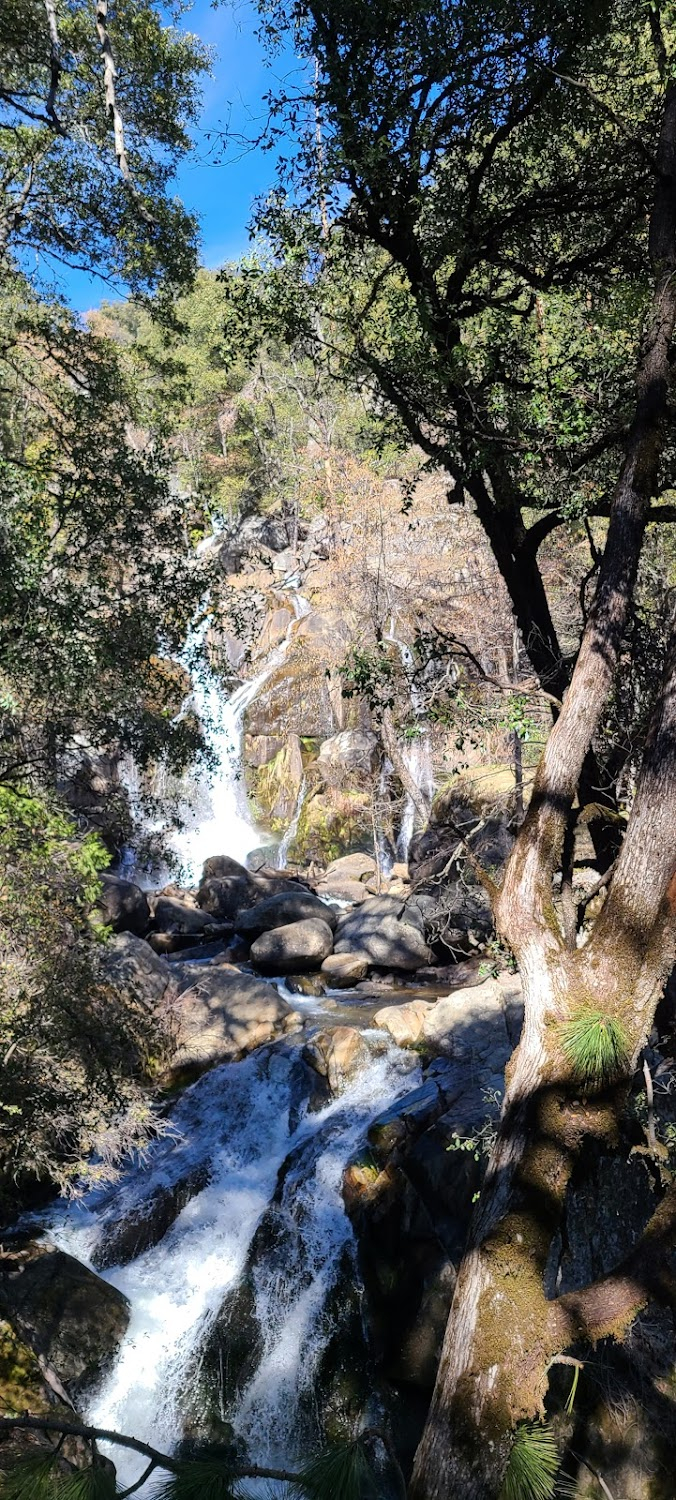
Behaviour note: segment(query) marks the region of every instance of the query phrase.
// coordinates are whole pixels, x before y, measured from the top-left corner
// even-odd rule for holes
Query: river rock
[[[422,1039],[432,1052],[468,1062],[479,1060],[497,1074],[502,1072],[512,1052],[519,1005],[520,986],[517,977],[508,976],[503,979],[487,979],[482,984],[457,990],[436,1002],[425,1015],[422,1028]]]
[[[128,1326],[131,1308],[124,1295],[71,1256],[53,1246],[27,1242],[15,1248],[0,1251],[0,1306],[3,1313],[35,1352],[52,1366],[72,1396],[90,1389],[113,1361]]]
[[[355,852],[333,860],[327,867],[325,874],[325,878],[328,882],[333,880],[361,882],[375,874],[377,870],[375,858],[367,853]]]
[[[221,921],[233,919],[256,898],[249,881],[245,876],[222,876],[210,876],[203,880],[197,892],[196,899],[199,907],[213,919]]]
[[[176,1049],[170,1063],[169,1078],[193,1071],[202,1071],[216,1064],[236,1059],[296,1028],[302,1019],[273,987],[233,967],[174,964],[172,972],[176,973],[179,993],[174,1005],[176,1033]]]
[[[367,885],[358,880],[343,878],[333,875],[321,880],[314,888],[319,898],[328,900],[332,899],[357,905],[368,899],[369,893]]]
[[[388,1031],[397,1045],[401,1047],[412,1047],[420,1041],[426,1016],[433,1008],[433,1003],[419,999],[402,1005],[387,1006],[377,1012],[374,1017],[374,1025]]]
[[[162,895],[155,901],[154,912],[154,926],[161,931],[173,931],[185,934],[197,934],[203,931],[214,922],[212,916],[198,907],[175,898]]]
[[[104,955],[104,971],[110,983],[122,993],[135,1000],[139,1000],[150,1009],[156,1009],[163,1002],[167,1001],[173,992],[173,970],[164,958],[154,953],[148,943],[130,933],[122,933],[113,937],[107,944]]]
[[[328,986],[334,988],[350,988],[364,979],[367,973],[369,965],[367,959],[359,955],[348,953],[335,953],[329,955],[323,962],[321,966],[321,973]]]
[[[293,922],[264,931],[253,944],[251,950],[251,959],[260,968],[280,974],[318,968],[333,948],[333,933],[326,921],[313,917],[305,920]]]
[[[106,1222],[104,1231],[92,1254],[92,1262],[96,1269],[125,1265],[150,1248],[159,1243],[187,1203],[205,1187],[209,1178],[209,1170],[205,1164],[198,1164],[175,1181],[156,1185],[141,1204],[135,1204],[131,1210],[112,1223]]]
[[[419,911],[409,914],[407,905],[395,898],[382,896],[369,898],[358,908],[342,916],[338,922],[334,947],[337,953],[358,953],[376,967],[397,971],[412,972],[430,962],[430,954],[422,931],[423,923]]]
[[[369,1050],[360,1033],[356,1028],[345,1026],[317,1033],[303,1049],[303,1057],[322,1076],[327,1078],[332,1093],[339,1094],[351,1077],[362,1069],[369,1060]]]
[[[146,895],[136,884],[111,874],[103,873],[100,878],[102,889],[97,905],[104,923],[112,927],[115,933],[126,931],[142,937],[147,933],[151,919],[150,909]]]
[[[248,935],[256,936],[273,929],[311,919],[320,920],[334,930],[339,914],[311,892],[298,887],[294,890],[289,890],[269,897],[241,913],[237,919],[237,930]]]
[[[241,878],[248,879],[248,871],[244,865],[227,855],[210,856],[203,864],[200,884],[211,878]]]

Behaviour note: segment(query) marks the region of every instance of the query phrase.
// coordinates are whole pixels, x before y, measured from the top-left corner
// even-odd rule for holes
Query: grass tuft
[[[500,1500],[551,1500],[556,1491],[556,1478],[560,1461],[556,1441],[550,1430],[545,1425],[525,1424],[517,1429],[511,1451],[508,1465],[500,1495]]]
[[[600,1087],[609,1083],[625,1068],[629,1060],[629,1046],[624,1028],[618,1020],[599,1011],[582,1009],[561,1027],[563,1051],[574,1069],[577,1077],[585,1087]]]

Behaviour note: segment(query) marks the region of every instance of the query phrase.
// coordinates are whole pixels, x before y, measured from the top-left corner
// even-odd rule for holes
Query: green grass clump
[[[545,1425],[525,1424],[517,1428],[499,1500],[551,1500],[556,1491],[556,1478],[559,1466],[559,1453],[553,1434]]]
[[[587,1087],[602,1086],[612,1081],[627,1065],[629,1058],[629,1048],[626,1033],[620,1021],[599,1011],[582,1009],[561,1027],[562,1048],[581,1083]]]

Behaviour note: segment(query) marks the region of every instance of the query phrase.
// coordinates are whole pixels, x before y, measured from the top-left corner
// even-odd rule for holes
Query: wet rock
[[[248,910],[241,913],[237,920],[238,931],[248,935],[256,936],[273,929],[311,919],[320,920],[334,930],[339,914],[311,892],[298,886],[258,902]]]
[[[375,874],[377,870],[376,861],[371,855],[360,852],[356,852],[341,857],[332,861],[327,867],[324,878],[328,881],[336,879],[343,881],[361,882]]]
[[[369,966],[366,958],[350,953],[335,953],[328,956],[323,962],[321,968],[322,977],[330,988],[350,988],[357,984],[365,978]]]
[[[130,933],[121,933],[112,938],[106,946],[104,957],[104,971],[110,983],[122,993],[140,1001],[150,1009],[155,1009],[171,996],[173,987],[173,970],[164,958],[154,953],[148,943]]]
[[[172,897],[161,896],[155,901],[153,918],[156,929],[163,931],[170,931],[188,934],[197,934],[204,931],[214,921],[212,916],[198,907]]]
[[[327,1077],[332,1093],[339,1094],[348,1081],[365,1066],[369,1059],[369,1050],[359,1031],[352,1027],[338,1027],[333,1030],[320,1032],[303,1048],[303,1057],[322,1076]]]
[[[49,1416],[71,1423],[76,1416],[57,1374],[26,1343],[9,1321],[0,1320],[0,1407],[3,1414],[27,1412],[36,1416]],[[0,1475],[10,1472],[25,1459],[51,1456],[58,1440],[55,1436],[32,1431],[8,1430],[0,1433]],[[60,1449],[60,1457],[56,1465],[57,1472],[65,1474],[92,1466],[91,1445],[81,1439],[66,1438]]]
[[[374,1015],[374,1025],[388,1031],[399,1047],[410,1047],[416,1045],[421,1039],[424,1021],[428,1013],[433,1007],[433,1003],[419,999],[402,1005],[385,1007]]]
[[[125,1265],[147,1250],[160,1242],[188,1202],[206,1186],[209,1175],[207,1166],[198,1166],[172,1184],[160,1184],[152,1190],[142,1204],[137,1204],[129,1214],[112,1223],[106,1223],[104,1235],[92,1254],[92,1262],[97,1269]]]
[[[292,973],[306,969],[317,969],[332,950],[333,944],[333,932],[325,920],[313,917],[300,921],[296,921],[262,932],[251,946],[251,961],[258,967],[272,973]]]
[[[430,961],[430,954],[421,929],[423,924],[419,913],[413,913],[410,919],[407,906],[395,898],[382,896],[369,898],[357,909],[345,914],[338,922],[334,947],[337,953],[358,953],[377,967],[411,973]]]
[[[254,769],[258,769],[268,764],[284,746],[284,738],[280,736],[275,736],[264,734],[250,735],[245,735],[244,746],[244,756],[246,763]]]
[[[236,1059],[286,1033],[300,1024],[301,1018],[279,995],[274,987],[232,968],[175,964],[172,971],[176,973],[179,992],[173,1008],[176,1033],[175,1051],[171,1059],[167,1081],[207,1068],[221,1062]]]
[[[318,975],[311,973],[287,976],[285,981],[286,987],[290,992],[308,997],[322,997],[325,993],[325,985],[323,981]]]
[[[128,1326],[130,1311],[128,1300],[117,1290],[71,1256],[52,1246],[27,1242],[0,1253],[0,1309],[34,1351],[52,1366],[72,1396],[90,1389],[112,1363]]]
[[[146,895],[137,884],[106,873],[100,876],[102,888],[98,903],[102,921],[116,932],[130,932],[141,937],[147,933],[151,919],[150,909]]]

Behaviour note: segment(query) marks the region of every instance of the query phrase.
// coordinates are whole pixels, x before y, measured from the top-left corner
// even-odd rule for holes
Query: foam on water
[[[293,1228],[293,1253],[281,1263],[273,1257],[256,1268],[256,1309],[265,1340],[260,1364],[234,1411],[227,1413],[254,1460],[280,1463],[297,1459],[299,1400],[312,1381],[328,1332],[321,1314],[353,1234],[339,1194],[344,1167],[364,1137],[369,1121],[396,1097],[415,1085],[411,1059],[378,1035],[378,1051],[340,1097],[315,1114],[304,1114],[291,1130],[292,1064],[288,1054],[263,1052],[205,1075],[179,1100],[172,1119],[177,1136],[159,1142],[143,1162],[115,1187],[92,1194],[83,1204],[61,1210],[50,1227],[50,1237],[81,1260],[89,1261],[109,1226],[152,1199],[153,1192],[185,1177],[193,1168],[207,1168],[209,1183],[189,1202],[160,1242],[127,1265],[102,1273],[131,1300],[131,1322],[115,1366],[85,1412],[90,1422],[141,1438],[166,1451],[173,1451],[182,1434],[181,1394],[186,1370],[194,1359],[226,1295],[240,1280],[255,1229],[273,1196],[280,1167],[290,1152],[296,1153],[282,1190],[281,1207]],[[122,1485],[134,1483],[144,1463],[131,1453],[111,1449]],[[138,1495],[153,1493],[149,1484]]]

